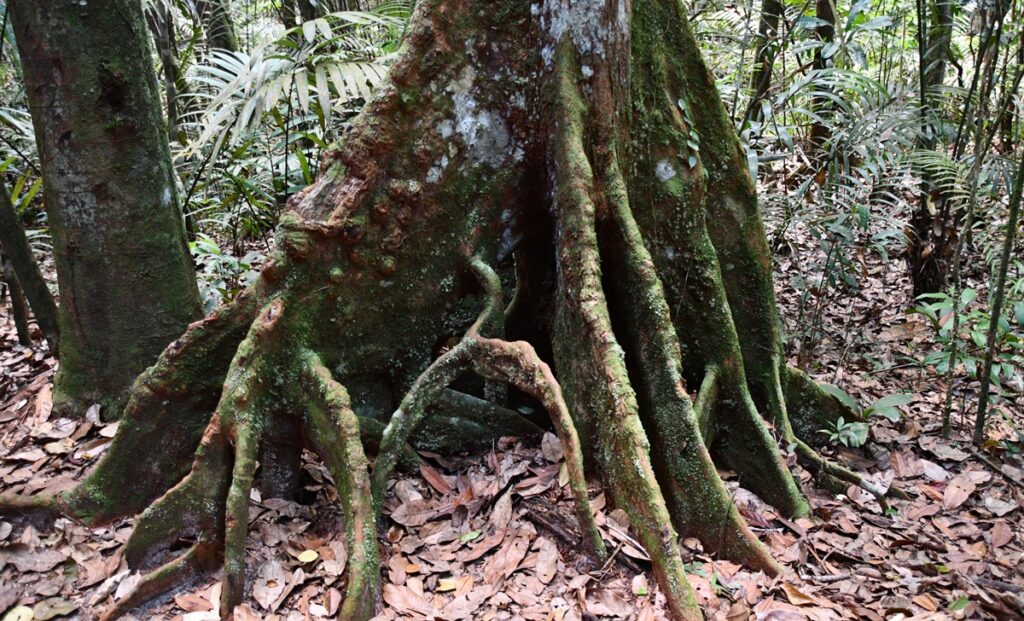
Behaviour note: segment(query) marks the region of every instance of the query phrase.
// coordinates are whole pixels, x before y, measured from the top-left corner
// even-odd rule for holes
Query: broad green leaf
[[[818,384],[822,390],[838,399],[843,405],[856,412],[860,412],[860,407],[856,400],[850,395],[839,387],[829,383],[822,382]]]

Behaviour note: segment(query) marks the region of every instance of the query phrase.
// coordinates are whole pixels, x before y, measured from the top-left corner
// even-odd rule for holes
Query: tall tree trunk
[[[5,184],[0,181],[0,252],[11,265],[12,270],[35,316],[38,326],[48,341],[52,354],[59,355],[59,345],[58,311],[52,295],[41,272]]]
[[[15,0],[8,5],[19,49],[44,177],[44,196],[52,234],[60,295],[61,358],[54,391],[54,407],[74,413],[95,402],[103,405],[106,416],[117,416],[133,380],[200,312],[198,291],[176,199],[174,176],[141,4],[132,0],[97,2]]]
[[[763,0],[762,4],[758,30],[758,36],[754,67],[751,77],[750,86],[753,93],[745,116],[747,120],[761,121],[763,117],[761,102],[765,97],[771,85],[775,58],[777,54],[781,43],[779,39],[779,21],[784,12],[784,4],[779,0]]]
[[[714,466],[723,465],[786,516],[806,515],[810,509],[765,421],[821,483],[844,490],[840,479],[883,493],[860,476],[822,460],[806,442],[838,415],[852,415],[806,376],[785,365],[765,234],[743,151],[678,0],[548,0],[539,6],[514,0],[420,0],[403,56],[336,150],[327,153],[319,180],[291,199],[279,233],[279,246],[254,285],[233,303],[191,326],[139,380],[113,444],[84,483],[57,497],[5,500],[0,511],[46,519],[63,512],[93,524],[143,510],[124,555],[131,567],[159,567],[107,615],[112,619],[223,559],[222,614],[228,615],[243,596],[248,499],[260,450],[296,429],[334,475],[345,519],[350,574],[341,618],[365,620],[373,615],[379,578],[376,528],[391,472],[409,444],[429,443],[432,403],[472,403],[499,390],[453,399],[445,388],[467,371],[517,388],[543,405],[562,441],[584,547],[600,560],[605,554],[587,494],[585,471],[601,478],[612,502],[624,510],[649,556],[674,620],[701,619],[685,575],[677,538],[690,535],[721,555],[776,574],[780,568],[741,517]],[[458,432],[442,435],[462,445],[480,432],[449,415]],[[170,545],[187,538],[196,544],[175,558]],[[371,474],[363,444],[378,451]]]
[[[235,26],[231,11],[231,0],[197,0],[196,7],[205,31],[207,43],[210,49],[219,49],[231,52],[237,52],[239,48]],[[290,0],[282,0],[286,3]]]
[[[909,237],[908,259],[915,296],[941,291],[946,286],[947,274],[955,245],[957,223],[943,216],[947,210],[938,207],[945,199],[926,176],[923,180],[923,190],[911,219],[911,233]],[[924,48],[919,54],[923,118],[927,123],[942,107],[942,100],[937,91],[943,84],[950,51],[953,25],[953,0],[936,0],[931,6],[930,23],[926,37],[920,37],[924,42]],[[937,127],[923,127],[924,133],[918,145],[922,149],[935,149]],[[921,8],[928,5],[921,0]]]
[[[835,7],[834,0],[815,0],[815,15],[822,22],[815,29],[816,36],[824,46],[833,43],[835,34]],[[824,148],[831,135],[831,131],[827,124],[816,120],[812,125],[810,135],[812,157],[819,161],[825,155]],[[831,65],[830,58],[825,56],[821,47],[815,51],[813,62],[813,68],[818,71],[824,70]],[[823,96],[816,96],[812,104],[815,111],[819,116],[827,114],[828,109],[832,107],[831,100]]]
[[[147,16],[160,62],[164,86],[165,102],[167,114],[167,127],[169,139],[173,141],[179,139],[181,113],[179,109],[179,88],[184,82],[178,57],[177,44],[173,16],[168,6],[159,2]]]

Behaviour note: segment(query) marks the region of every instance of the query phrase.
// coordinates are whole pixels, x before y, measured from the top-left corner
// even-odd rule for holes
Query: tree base
[[[351,558],[343,619],[372,617],[379,583],[376,536],[381,500],[396,464],[417,461],[409,445],[458,439],[472,428],[486,435],[533,428],[522,421],[498,424],[467,412],[483,407],[490,416],[517,421],[501,401],[509,386],[545,409],[562,443],[585,546],[598,561],[606,554],[586,492],[586,474],[598,478],[647,551],[674,620],[702,618],[684,572],[678,537],[696,537],[707,550],[776,575],[781,568],[739,515],[715,465],[738,472],[741,483],[789,516],[807,516],[810,507],[785,463],[780,443],[827,485],[853,483],[880,494],[860,476],[822,460],[809,444],[827,419],[851,414],[802,374],[785,366],[766,241],[744,156],[677,0],[610,0],[604,7],[576,0],[549,0],[540,7],[513,1],[419,1],[404,54],[337,151],[328,153],[318,182],[294,198],[279,230],[279,246],[254,286],[233,303],[188,329],[134,385],[118,435],[95,470],[77,488],[34,507],[47,516],[60,512],[93,523],[142,512],[125,554],[132,568],[156,568],[110,618],[222,562],[225,572],[221,611],[226,615],[243,599],[248,498],[260,456],[282,455],[267,485],[287,491],[293,450],[276,450],[300,442],[317,454],[336,480]],[[484,393],[464,398],[445,390],[468,372],[484,377]],[[434,405],[464,421],[444,428],[423,423]],[[386,423],[355,415],[353,402],[368,412],[393,412]],[[192,541],[189,552],[169,560],[173,542]],[[364,446],[378,449],[372,473]]]

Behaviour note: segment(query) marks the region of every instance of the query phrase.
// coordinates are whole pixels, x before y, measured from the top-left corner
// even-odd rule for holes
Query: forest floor
[[[723,472],[741,511],[787,569],[783,576],[773,579],[703,553],[696,541],[682,541],[690,580],[709,620],[1022,618],[1024,594],[1024,466],[1019,455],[999,448],[1024,424],[1021,403],[1003,403],[990,432],[992,448],[981,454],[967,441],[970,422],[954,411],[954,437],[947,442],[938,437],[945,382],[919,363],[932,346],[931,329],[920,315],[908,315],[910,288],[901,257],[862,259],[860,289],[829,301],[815,320],[803,312],[791,276],[807,266],[802,256],[816,251],[814,242],[798,226],[786,235],[793,249],[776,257],[778,287],[787,326],[820,326],[818,346],[803,352],[815,377],[841,386],[864,404],[897,392],[914,396],[898,423],[879,418],[871,420],[871,440],[863,449],[831,448],[830,457],[872,475],[876,483],[899,485],[914,497],[885,509],[856,487],[837,497],[815,489],[806,473],[798,470],[814,509],[814,519],[787,520],[737,484],[735,475]],[[602,567],[592,567],[581,554],[557,439],[549,433],[542,438],[504,439],[487,454],[454,458],[426,455],[421,472],[399,475],[388,499],[381,535],[384,604],[378,619],[523,619],[539,621],[664,618],[664,604],[640,547],[624,525],[623,513],[607,504],[600,489],[592,489],[601,530],[616,554]],[[333,616],[344,592],[345,553],[334,489],[323,466],[307,459],[311,505],[253,497],[248,553],[251,596],[235,619],[319,619]],[[0,611],[7,619],[92,618],[139,580],[127,570],[120,550],[134,523],[129,519],[95,530],[61,519],[52,533],[16,532],[0,521]],[[0,491],[28,494],[70,487],[107,447],[116,427],[95,420],[54,419],[50,414],[50,384],[55,363],[45,352],[18,347],[7,306],[0,309]],[[136,618],[193,621],[218,618],[217,576],[143,612]],[[974,414],[969,391],[960,395]]]

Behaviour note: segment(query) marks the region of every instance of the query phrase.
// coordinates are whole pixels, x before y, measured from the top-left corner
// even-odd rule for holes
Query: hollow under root
[[[223,564],[224,576],[220,608],[222,616],[229,616],[244,597],[249,501],[260,447],[269,437],[283,397],[285,403],[299,406],[304,413],[303,426],[309,445],[320,455],[337,483],[344,515],[350,555],[347,598],[341,610],[341,619],[364,620],[374,615],[378,580],[378,558],[367,464],[360,438],[359,424],[343,387],[336,383],[314,353],[301,349],[296,353],[274,330],[284,313],[286,303],[279,298],[268,304],[253,323],[248,336],[241,343],[226,375],[222,397],[205,431],[189,474],[144,511],[126,546],[126,558],[132,568],[145,569],[164,563],[144,576],[134,590],[105,613],[104,619],[115,619]],[[296,381],[284,383],[289,386],[287,395],[271,394],[262,379],[270,368],[280,369],[281,357],[298,358]],[[188,552],[166,561],[172,546],[182,540],[194,541]]]
[[[373,496],[379,511],[389,477],[399,456],[398,448],[406,443],[426,416],[426,408],[439,399],[448,385],[464,372],[473,371],[496,385],[510,384],[541,402],[548,412],[561,442],[568,472],[570,489],[574,497],[577,517],[587,550],[600,562],[608,556],[599,532],[588,496],[581,444],[560,388],[549,366],[541,360],[532,346],[524,341],[511,342],[479,334],[496,323],[496,319],[502,315],[503,301],[500,281],[494,271],[481,259],[473,258],[470,265],[489,296],[484,310],[459,343],[432,363],[415,381],[384,431],[380,451],[373,473]]]

